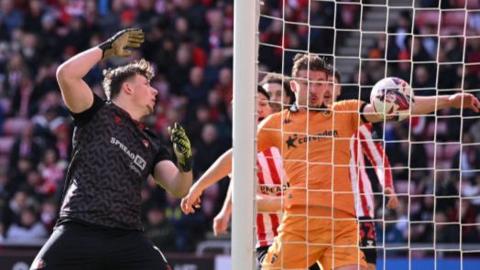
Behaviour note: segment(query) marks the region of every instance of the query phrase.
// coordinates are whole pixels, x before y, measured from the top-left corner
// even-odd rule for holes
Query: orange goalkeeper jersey
[[[262,122],[258,130],[257,145],[259,152],[271,147],[276,147],[280,149],[284,162],[284,166],[288,179],[289,187],[285,199],[285,207],[287,214],[292,207],[313,206],[322,206],[344,211],[355,216],[354,203],[354,197],[352,191],[352,184],[350,180],[349,167],[351,157],[350,150],[350,139],[361,123],[359,111],[362,102],[355,100],[347,100],[334,103],[330,112],[308,111],[300,111],[296,112],[287,110],[271,115]]]

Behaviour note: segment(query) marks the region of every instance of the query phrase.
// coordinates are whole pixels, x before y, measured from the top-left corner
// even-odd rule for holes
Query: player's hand
[[[219,236],[220,235],[225,234],[228,228],[230,219],[230,214],[229,214],[222,210],[223,211],[220,211],[214,219],[213,222],[213,231],[215,236]]]
[[[461,109],[459,108],[469,109],[473,110],[473,111],[478,113],[480,110],[480,101],[473,95],[469,93],[458,93],[450,96],[449,99],[450,106],[454,108]]]
[[[385,193],[387,196],[388,200],[387,204],[387,208],[391,209],[395,209],[398,207],[399,203],[398,199],[393,189],[389,188],[385,188]]]
[[[178,123],[174,123],[173,128],[168,126],[168,130],[173,146],[174,152],[176,156],[180,170],[183,172],[188,172],[192,170],[192,152],[190,142],[187,135],[185,131]]]
[[[128,57],[133,53],[130,49],[140,47],[144,40],[144,34],[142,29],[136,28],[129,28],[120,31],[106,41],[100,44],[99,47],[103,52],[102,59],[106,59],[113,56]]]
[[[200,208],[201,204],[201,200],[200,196],[202,195],[202,192],[197,186],[193,185],[190,189],[188,194],[186,196],[182,198],[180,205],[181,209],[184,213],[184,214],[188,214],[195,213],[195,209],[196,209]]]

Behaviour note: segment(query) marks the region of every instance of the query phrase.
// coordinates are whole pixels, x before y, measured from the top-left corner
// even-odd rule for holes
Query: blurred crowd
[[[174,122],[180,122],[187,131],[194,149],[194,174],[196,178],[209,167],[217,157],[231,146],[231,116],[233,37],[233,0],[0,0],[0,241],[19,242],[46,238],[53,228],[62,194],[64,176],[71,150],[72,121],[63,105],[54,73],[59,64],[80,51],[96,45],[120,29],[135,26],[144,28],[146,41],[134,57],[143,57],[155,64],[157,75],[151,83],[159,91],[156,113],[145,121],[169,144],[166,127]],[[443,110],[436,115],[422,116],[402,124],[390,124],[380,127],[393,168],[395,185],[402,204],[396,211],[385,211],[379,206],[378,218],[387,220],[385,238],[388,243],[429,242],[455,243],[480,242],[480,172],[480,148],[474,144],[480,142],[480,121],[468,112]],[[419,4],[427,9],[414,13],[411,8],[399,9],[398,20],[388,22],[388,34],[377,34],[374,45],[367,47],[355,73],[342,75],[342,98],[368,98],[369,89],[379,79],[387,75],[397,76],[410,81],[417,95],[446,94],[465,88],[478,96],[474,89],[480,85],[480,13],[469,12],[465,21],[457,8],[469,3],[468,9],[480,8],[478,2],[457,0],[441,1],[444,12],[440,13],[438,0],[424,0]],[[260,76],[269,71],[290,74],[292,56],[299,50],[331,55],[342,45],[346,36],[336,35],[333,29],[360,30],[361,11],[368,12],[368,7],[344,1],[335,5],[330,1],[286,0],[263,0],[261,10],[260,29],[260,42],[259,61]],[[179,202],[148,179],[142,192],[145,232],[164,251],[192,251],[211,229],[211,221],[220,208],[228,182],[223,181],[207,190],[202,197],[202,208],[193,215],[185,216],[180,211]],[[110,62],[102,62],[87,75],[86,79],[98,95],[105,97],[100,85],[103,69],[125,63],[125,59],[115,59]],[[441,26],[442,36],[437,35]]]
[[[201,1],[185,0],[174,1],[132,0],[95,1],[91,0],[33,0],[29,1],[0,0],[0,222],[0,239],[10,242],[23,242],[27,240],[44,239],[51,231],[55,221],[61,199],[64,177],[71,150],[72,119],[64,107],[56,81],[55,74],[58,65],[76,53],[98,44],[120,29],[134,26],[142,28],[146,33],[146,41],[134,57],[142,57],[155,64],[157,75],[151,83],[159,91],[157,109],[154,115],[145,120],[155,131],[162,135],[166,144],[170,144],[166,131],[167,126],[175,122],[181,123],[187,129],[194,151],[194,173],[197,177],[222,153],[231,146],[232,51],[233,1],[205,0]],[[208,223],[221,206],[220,201],[226,189],[226,183],[213,187],[206,193],[201,211],[192,216],[182,215],[178,206],[179,202],[149,180],[142,191],[146,232],[165,251],[192,251],[210,228]],[[109,63],[102,62],[87,75],[86,79],[98,95],[105,97],[100,85],[103,69],[125,63],[126,59],[116,59]]]

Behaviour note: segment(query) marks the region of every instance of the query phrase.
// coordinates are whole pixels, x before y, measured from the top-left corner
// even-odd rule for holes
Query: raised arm
[[[102,49],[95,47],[74,56],[59,66],[56,75],[59,86],[61,91],[62,97],[67,108],[74,113],[79,113],[84,111],[91,107],[93,103],[93,94],[91,89],[83,79],[90,69],[100,61],[102,57]]]
[[[198,204],[201,195],[205,189],[219,181],[226,176],[231,172],[232,164],[232,148],[220,156],[207,170],[190,189],[187,195],[182,199],[181,204],[182,211],[186,214],[195,212],[194,206]]]
[[[62,97],[68,109],[74,113],[80,113],[90,108],[93,103],[93,94],[91,89],[82,78],[101,60],[113,56],[130,56],[132,52],[126,49],[131,48],[135,48],[140,46],[144,39],[142,29],[127,29],[119,32],[113,37],[96,47],[89,49],[78,54],[61,64],[57,70],[56,76],[61,91]]]

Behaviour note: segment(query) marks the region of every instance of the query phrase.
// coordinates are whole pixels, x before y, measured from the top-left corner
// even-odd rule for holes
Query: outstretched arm
[[[415,97],[415,102],[412,104],[411,115],[422,115],[446,108],[469,109],[477,113],[480,111],[480,101],[473,95],[469,93],[457,93],[452,95],[430,96],[423,96]],[[372,104],[367,104],[363,111],[365,117],[367,121],[374,123],[384,121],[384,117],[382,114],[375,112]]]
[[[421,115],[430,113],[436,110],[444,109],[445,108],[470,109],[478,113],[480,108],[480,103],[478,99],[473,95],[468,93],[457,93],[452,95],[433,96],[429,96],[423,97],[424,96],[415,97],[415,102],[412,111],[412,115]]]
[[[256,201],[257,211],[260,212],[273,213],[278,212],[282,210],[282,197],[280,196],[271,196],[262,194],[256,196]]]
[[[182,211],[186,214],[195,213],[194,206],[198,205],[200,197],[203,191],[207,188],[220,180],[231,172],[232,153],[232,149],[227,151],[216,160],[190,189],[187,195],[182,199],[181,204]]]
[[[93,103],[93,94],[91,89],[82,78],[101,60],[113,56],[128,56],[132,53],[126,49],[139,47],[143,41],[143,33],[141,29],[127,29],[119,32],[114,36],[105,42],[96,47],[91,48],[76,55],[64,62],[58,67],[56,75],[63,99],[68,109],[74,113],[79,113],[84,111],[91,107]]]

